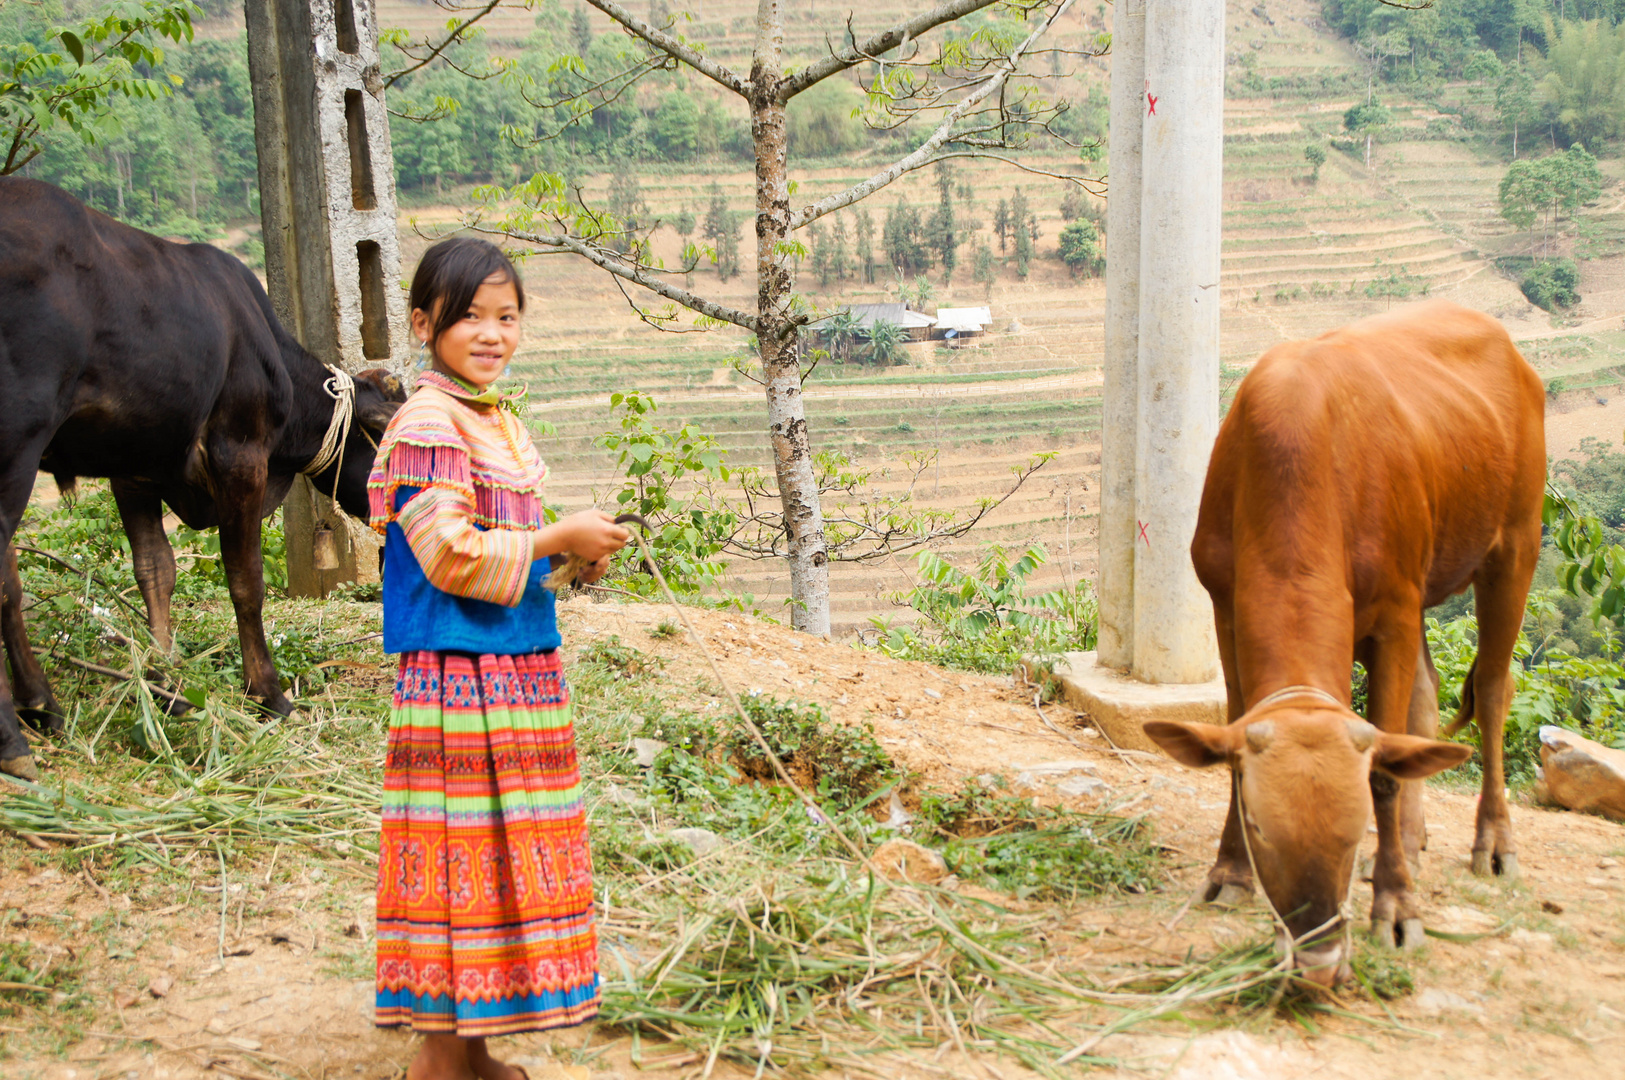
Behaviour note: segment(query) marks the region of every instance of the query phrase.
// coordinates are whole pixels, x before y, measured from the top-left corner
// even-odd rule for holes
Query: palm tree
[[[879,365],[891,365],[905,362],[906,358],[903,347],[905,340],[903,329],[894,323],[877,320],[869,329],[869,359]]]
[[[831,357],[842,362],[851,358],[853,348],[862,336],[859,317],[849,310],[843,310],[830,318],[824,329]]]

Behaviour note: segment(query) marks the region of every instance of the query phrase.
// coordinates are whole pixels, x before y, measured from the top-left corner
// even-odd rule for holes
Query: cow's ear
[[[1220,725],[1166,721],[1148,721],[1143,726],[1144,733],[1178,762],[1194,768],[1204,768],[1228,762],[1239,749],[1243,730],[1241,725]]]
[[[394,401],[384,401],[359,410],[357,415],[364,428],[376,436],[382,436],[401,403]]]
[[[406,390],[401,380],[386,368],[378,367],[365,370],[357,374],[355,378],[374,384],[388,401],[401,402],[407,398]]]
[[[1400,779],[1421,779],[1464,763],[1472,754],[1472,748],[1467,745],[1407,735],[1383,733],[1378,736],[1373,761],[1374,766]]]

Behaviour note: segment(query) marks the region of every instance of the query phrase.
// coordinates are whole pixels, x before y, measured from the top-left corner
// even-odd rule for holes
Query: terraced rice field
[[[1222,356],[1234,372],[1280,341],[1312,335],[1424,294],[1457,300],[1502,318],[1542,370],[1574,387],[1612,384],[1625,352],[1619,316],[1625,307],[1625,190],[1616,184],[1587,213],[1573,248],[1581,256],[1583,305],[1560,320],[1531,307],[1494,260],[1528,251],[1529,237],[1513,232],[1497,214],[1496,189],[1506,164],[1492,149],[1465,140],[1435,109],[1378,87],[1406,137],[1374,146],[1371,161],[1341,133],[1342,112],[1365,96],[1356,56],[1318,24],[1318,6],[1306,0],[1278,0],[1267,7],[1232,2],[1228,41],[1231,88],[1226,117]],[[1042,449],[1059,455],[969,537],[943,546],[949,559],[966,563],[984,542],[1044,543],[1053,556],[1039,583],[1056,585],[1092,571],[1104,290],[1100,280],[1073,280],[1056,257],[1061,183],[984,162],[958,165],[974,196],[955,211],[972,224],[960,265],[982,240],[999,250],[990,225],[995,205],[1021,188],[1038,215],[1038,255],[1025,281],[1006,263],[991,289],[934,274],[935,306],[990,304],[996,320],[985,337],[955,351],[913,345],[907,365],[879,371],[861,365],[823,366],[805,384],[813,442],[890,473],[878,486],[901,488],[903,454],[936,451],[941,461],[913,490],[925,504],[965,509],[1006,489],[1011,469]],[[604,500],[614,488],[611,463],[591,439],[608,426],[607,395],[615,389],[653,392],[668,427],[689,421],[716,435],[738,463],[766,464],[764,409],[758,388],[733,369],[747,345],[740,333],[664,335],[639,322],[608,278],[565,257],[533,258],[525,268],[531,304],[519,369],[530,380],[538,415],[557,429],[543,446],[554,468],[553,492],[566,506]],[[713,181],[742,215],[754,209],[750,172],[707,165],[646,166],[639,179],[651,212],[670,220],[685,206],[703,216]],[[894,612],[885,595],[908,584],[906,560],[874,566],[836,565],[834,578],[836,628],[849,631]],[[754,5],[742,0],[699,4],[685,32],[724,60],[742,61],[753,30]],[[794,170],[800,200],[845,188],[889,161],[896,151],[878,144],[838,162],[807,162]],[[882,264],[875,284],[836,281],[824,288],[805,270],[799,285],[821,310],[896,298],[896,278]],[[811,56],[846,9],[825,1],[798,8],[786,42],[790,56]],[[685,277],[687,287],[729,305],[751,307],[756,283],[748,271],[725,284],[707,267]],[[422,205],[402,212],[408,265],[433,231],[455,224],[455,208]],[[938,199],[929,172],[902,179],[867,204],[878,227],[899,196],[920,207]],[[770,612],[786,587],[774,564],[740,564],[731,587],[753,592]],[[383,24],[429,27],[438,7],[385,2]],[[501,9],[489,23],[492,40],[519,40],[530,16]],[[881,0],[855,22],[860,34],[919,6]],[[1083,43],[1101,26],[1093,9],[1065,21],[1062,43]],[[666,227],[655,234],[655,251],[675,266],[682,240]],[[1311,180],[1302,150],[1312,141],[1329,148],[1318,181]],[[1105,61],[1080,62],[1077,83],[1106,80]],[[1076,159],[1057,154],[1026,159],[1041,168],[1075,169]],[[608,174],[581,178],[589,199],[605,197]]]

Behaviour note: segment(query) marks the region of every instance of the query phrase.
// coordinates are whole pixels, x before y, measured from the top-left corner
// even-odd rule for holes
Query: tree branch
[[[781,85],[778,98],[784,102],[830,76],[876,58],[908,41],[912,41],[940,25],[954,21],[994,4],[1000,0],[949,0],[936,8],[891,27],[860,45],[850,46],[817,61],[786,79]]]
[[[759,332],[758,318],[742,311],[720,305],[650,275],[644,265],[628,265],[620,257],[578,237],[565,234],[545,234],[514,230],[494,229],[475,222],[468,225],[473,231],[503,236],[544,247],[568,251],[583,257],[608,272],[712,319],[733,324],[754,332]]]
[[[404,69],[391,73],[383,79],[383,87],[387,89],[400,79],[430,64],[448,48],[462,39],[462,35],[471,27],[490,13],[501,4],[502,0],[491,0],[488,4],[466,20],[453,27],[447,37],[438,44],[431,47],[431,51],[421,58],[414,57],[405,47],[397,45],[397,49],[409,58],[416,59],[416,63]]]
[[[946,160],[956,158],[966,158],[998,161],[1028,173],[1062,180],[1076,185],[1095,195],[1105,197],[1106,185],[1102,178],[1067,174],[1028,165],[1016,159],[997,154],[972,149],[972,150],[951,151],[937,155],[934,161]]]
[[[677,60],[693,68],[741,97],[748,97],[751,91],[750,82],[683,41],[677,36],[666,32],[636,17],[613,0],[586,0],[586,2],[612,19],[633,35]]]
[[[807,206],[792,216],[789,228],[791,232],[823,216],[858,202],[891,183],[902,175],[932,163],[939,148],[950,139],[955,124],[975,107],[1004,86],[1026,52],[1060,17],[1071,5],[1072,0],[1062,0],[1053,13],[1002,61],[1002,70],[971,92],[947,114],[930,136],[913,152],[853,187]],[[970,5],[975,0],[960,0]],[[936,10],[945,11],[950,4]]]

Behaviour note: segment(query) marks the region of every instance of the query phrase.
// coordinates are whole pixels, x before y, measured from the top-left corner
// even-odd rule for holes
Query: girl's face
[[[456,376],[475,387],[484,387],[501,376],[516,350],[520,336],[520,313],[516,288],[512,279],[496,272],[481,284],[462,318],[455,322],[430,346],[436,371]],[[440,304],[437,300],[434,314],[415,307],[411,313],[413,331],[420,341],[428,342]]]

